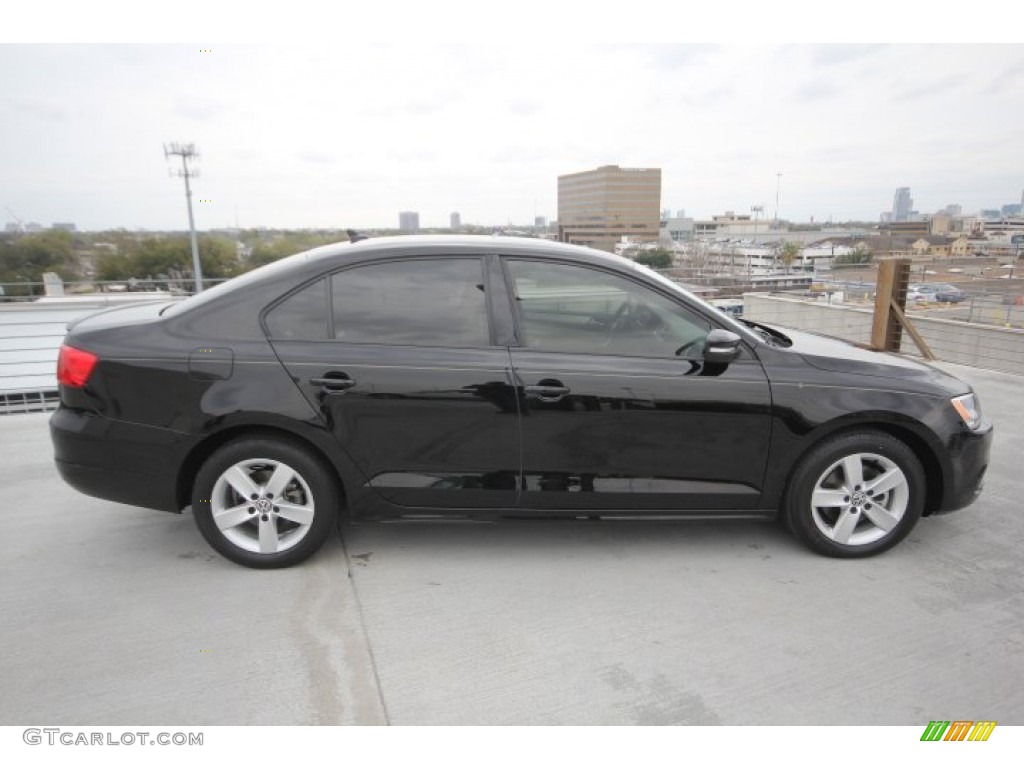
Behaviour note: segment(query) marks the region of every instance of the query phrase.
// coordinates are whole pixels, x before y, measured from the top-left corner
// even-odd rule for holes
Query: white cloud
[[[274,226],[396,226],[398,210],[420,210],[423,224],[444,226],[452,209],[477,223],[527,222],[536,214],[556,217],[556,176],[610,163],[663,169],[663,205],[700,216],[774,202],[777,172],[782,172],[781,214],[797,218],[874,218],[891,204],[892,188],[909,185],[921,211],[959,202],[969,211],[1020,199],[1024,148],[1015,137],[1024,118],[1024,46],[692,46],[637,44],[554,45],[409,43],[372,46],[351,36],[335,47],[274,45],[0,46],[0,199],[29,221],[75,220],[81,227],[183,228],[180,182],[169,177],[161,146],[167,141],[195,142],[202,153],[195,194],[215,202],[197,211],[200,228],[233,223]]]

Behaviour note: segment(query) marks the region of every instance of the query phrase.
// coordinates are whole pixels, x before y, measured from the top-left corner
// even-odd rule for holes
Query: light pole
[[[203,291],[201,262],[200,261],[192,207],[191,192],[189,178],[199,173],[189,168],[189,160],[199,156],[194,144],[169,143],[164,145],[165,158],[176,155],[181,157],[182,171],[171,171],[171,175],[176,175],[184,179],[188,212],[195,287],[195,293]]]
[[[775,206],[774,225],[773,225],[775,229],[778,229],[779,217],[778,219],[779,207],[779,199],[782,173],[778,171],[777,176],[777,185]]]

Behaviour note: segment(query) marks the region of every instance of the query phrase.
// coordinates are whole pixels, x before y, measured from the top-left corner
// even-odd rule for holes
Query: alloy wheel
[[[235,463],[222,473],[215,482],[210,501],[210,505],[213,521],[225,539],[245,551],[262,554],[275,554],[284,552],[296,546],[308,533],[315,517],[315,507],[313,494],[308,483],[295,469],[281,461],[266,459],[250,459]]]
[[[873,453],[856,453],[844,457],[830,465],[816,481],[810,500],[812,518],[820,532],[836,543],[853,547],[871,544],[881,539],[898,526],[907,510],[910,497],[909,481],[901,468],[889,458]]]

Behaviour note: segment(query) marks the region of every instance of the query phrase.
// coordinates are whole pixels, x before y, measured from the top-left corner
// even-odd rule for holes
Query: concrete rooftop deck
[[[974,384],[997,431],[985,493],[973,508],[921,522],[906,542],[879,558],[847,562],[818,558],[773,524],[715,523],[384,525],[348,528],[309,563],[286,571],[258,572],[232,565],[208,548],[189,517],[146,511],[82,496],[63,484],[52,465],[46,414],[0,417],[0,476],[8,501],[0,510],[5,535],[0,540],[0,724],[131,725],[312,724],[842,724],[924,725],[931,719],[988,719],[1024,725],[1024,561],[1022,378],[947,364],[951,371]]]

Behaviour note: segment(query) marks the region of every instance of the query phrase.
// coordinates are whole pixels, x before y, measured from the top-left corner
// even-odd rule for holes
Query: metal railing
[[[126,280],[112,280],[68,281],[63,283],[63,294],[52,292],[52,286],[41,281],[0,282],[0,302],[17,302],[34,301],[45,296],[85,296],[99,294],[116,294],[160,291],[164,291],[176,297],[186,297],[194,294],[194,282],[190,279],[144,279],[133,278]],[[208,288],[225,281],[230,278],[203,279],[203,288]]]

